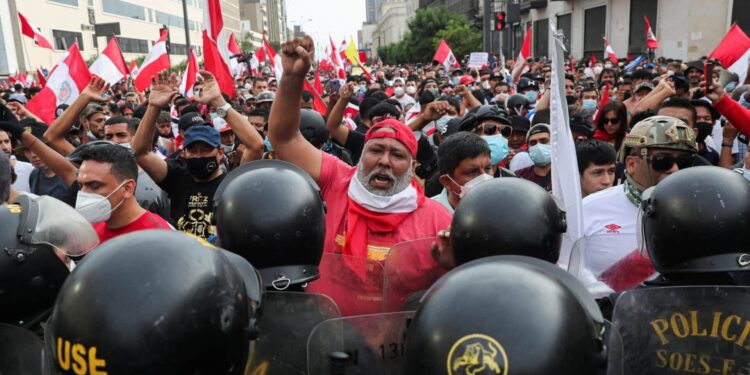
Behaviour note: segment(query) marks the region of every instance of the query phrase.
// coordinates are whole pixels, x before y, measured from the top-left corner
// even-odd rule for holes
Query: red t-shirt
[[[112,229],[107,227],[106,222],[100,222],[93,225],[94,228],[99,237],[100,244],[114,237],[128,233],[141,230],[156,229],[162,229],[173,230],[174,228],[165,220],[159,216],[149,211],[145,211],[143,215],[142,215],[134,221],[120,228]]]
[[[348,204],[348,190],[350,182],[358,168],[348,165],[330,154],[323,153],[320,182],[321,191],[327,206],[326,223],[325,252],[342,253],[345,233]],[[368,232],[368,258],[380,261],[384,260],[389,249],[395,244],[406,241],[435,236],[439,230],[447,229],[450,225],[452,218],[451,214],[439,203],[430,199],[425,199],[424,203],[402,221],[397,231],[385,233]]]

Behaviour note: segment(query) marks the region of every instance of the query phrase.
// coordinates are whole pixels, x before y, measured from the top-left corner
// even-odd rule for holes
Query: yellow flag
[[[359,58],[359,53],[357,48],[356,43],[352,38],[345,51],[345,54],[351,63],[356,66],[356,65],[360,65]]]

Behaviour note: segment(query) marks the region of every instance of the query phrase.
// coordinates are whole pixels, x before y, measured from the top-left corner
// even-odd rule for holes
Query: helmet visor
[[[35,228],[29,236],[24,238],[25,242],[32,244],[47,244],[59,250],[66,255],[75,257],[85,255],[98,244],[99,240],[98,236],[91,224],[70,206],[59,200],[48,196],[41,196],[33,200],[38,205],[38,215],[36,215],[36,223],[27,223],[27,228]]]

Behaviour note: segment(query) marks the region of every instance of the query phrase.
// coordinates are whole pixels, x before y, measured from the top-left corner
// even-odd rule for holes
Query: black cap
[[[202,125],[206,123],[198,112],[191,112],[185,114],[181,116],[178,122],[178,129],[184,131],[191,127],[195,125]]]
[[[530,121],[524,117],[516,115],[511,115],[510,119],[513,131],[514,132],[521,132],[525,134],[530,130]]]

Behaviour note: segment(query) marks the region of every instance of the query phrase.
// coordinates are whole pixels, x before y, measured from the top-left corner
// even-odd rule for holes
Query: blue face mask
[[[507,157],[509,153],[509,148],[507,139],[502,136],[498,134],[499,135],[483,136],[481,137],[489,144],[491,161],[493,165],[497,165],[499,163]]]
[[[735,82],[731,82],[727,84],[725,88],[725,91],[729,92],[733,91],[736,87],[737,83]]]
[[[534,165],[539,166],[545,166],[551,164],[551,146],[548,144],[538,144],[529,148],[529,155]]]
[[[273,151],[273,148],[268,137],[266,137],[264,141],[264,144],[268,152],[269,151]]]
[[[595,100],[591,99],[584,99],[582,102],[581,106],[584,111],[588,114],[590,114],[597,110],[597,103]]]
[[[538,92],[531,90],[533,91],[528,91],[524,94],[529,101],[529,102],[533,104],[536,103],[537,99]]]
[[[217,113],[210,113],[210,118],[213,120],[219,117]]]
[[[452,81],[454,85],[458,85],[460,81],[460,77],[457,76],[452,78]]]

